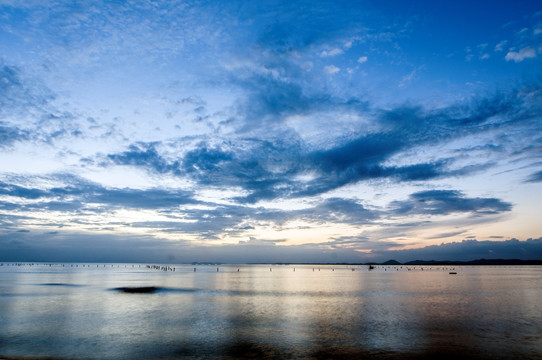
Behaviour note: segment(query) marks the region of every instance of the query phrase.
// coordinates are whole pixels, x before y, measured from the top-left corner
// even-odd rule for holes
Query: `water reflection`
[[[542,354],[539,336],[542,331],[542,307],[538,300],[542,292],[542,269],[537,267],[461,268],[453,277],[443,270],[399,269],[375,269],[322,266],[313,271],[313,266],[280,266],[256,266],[237,266],[201,267],[195,273],[192,266],[177,267],[175,272],[164,272],[128,267],[98,267],[59,269],[0,272],[0,310],[4,315],[0,319],[0,355],[36,357],[102,359],[188,358],[431,358],[438,356],[473,358],[540,358]],[[154,289],[143,294],[119,289]]]

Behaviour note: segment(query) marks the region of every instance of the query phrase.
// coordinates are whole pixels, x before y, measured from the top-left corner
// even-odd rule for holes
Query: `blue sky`
[[[0,260],[295,262],[355,262],[417,259],[542,258],[542,228],[539,220],[542,198],[542,8],[536,1],[344,1],[180,2],[170,1],[1,1],[0,6]]]

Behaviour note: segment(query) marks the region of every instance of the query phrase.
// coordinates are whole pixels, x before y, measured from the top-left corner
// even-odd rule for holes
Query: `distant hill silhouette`
[[[381,264],[382,265],[402,265],[401,263],[395,260],[391,259],[392,260],[389,260]]]

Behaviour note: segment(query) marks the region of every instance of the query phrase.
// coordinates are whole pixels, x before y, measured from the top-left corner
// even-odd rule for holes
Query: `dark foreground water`
[[[136,264],[40,264],[19,266],[5,263],[0,267],[0,358],[125,359],[231,358],[384,359],[462,358],[483,359],[542,359],[542,267],[531,266],[471,267],[455,267],[456,276],[448,273],[453,269],[441,267],[378,267],[370,272],[366,266],[233,265],[225,266],[198,266],[195,273],[193,265],[171,265],[176,271],[163,271]]]

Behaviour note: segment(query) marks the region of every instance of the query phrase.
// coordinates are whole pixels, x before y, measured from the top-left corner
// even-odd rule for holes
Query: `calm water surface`
[[[136,264],[52,264],[17,265],[4,263],[0,268],[0,358],[121,359],[238,358],[290,358],[415,359],[441,357],[483,359],[542,359],[542,267],[532,266],[472,267],[455,267],[456,275],[449,275],[450,267],[378,267],[370,272],[366,266],[246,265],[210,266],[181,265],[168,265],[176,271],[163,271]],[[126,293],[117,288],[157,287],[153,293]]]

